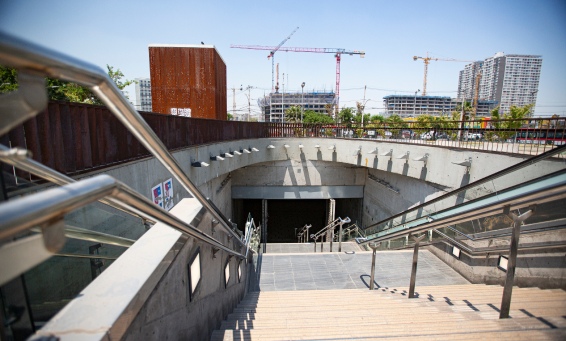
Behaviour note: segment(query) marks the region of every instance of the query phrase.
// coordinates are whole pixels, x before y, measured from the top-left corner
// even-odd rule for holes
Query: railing
[[[352,224],[344,229],[342,233],[343,236],[347,234],[347,238],[346,241],[351,240],[352,238],[352,234],[354,235],[353,239],[355,239],[360,238],[365,240],[366,236],[363,229],[361,228],[356,224]]]
[[[314,252],[316,252],[316,244],[318,239],[320,239],[320,245],[321,247],[320,252],[323,252],[324,248],[324,242],[325,240],[330,243],[329,248],[331,253],[333,246],[333,241],[335,236],[334,229],[339,225],[339,252],[341,252],[342,234],[342,228],[343,224],[348,223],[351,221],[349,217],[342,219],[339,217],[333,221],[316,233],[309,236],[314,242]]]
[[[566,151],[566,145],[564,145],[531,158],[498,172],[431,200],[364,228],[366,235],[377,233],[382,231],[400,226],[410,226],[409,222],[415,221],[420,218],[422,220],[427,218],[421,218],[449,207],[490,194],[495,193],[512,186],[519,186],[527,180],[550,174],[566,167],[563,161],[558,161],[541,168],[539,162],[545,160],[552,160],[556,155],[560,155]],[[464,164],[465,168],[470,165]]]
[[[18,91],[12,95],[11,107],[6,107],[11,116],[3,118],[0,134],[4,135],[41,111],[46,99],[43,77],[47,76],[77,83],[87,87],[106,105],[117,118],[141,144],[155,156],[163,165],[181,184],[184,188],[202,204],[230,235],[236,238],[243,247],[243,243],[232,229],[232,223],[225,220],[221,213],[215,208],[190,180],[159,138],[124,96],[104,71],[97,67],[30,43],[0,33],[0,63],[7,66],[16,68],[19,73],[19,79],[27,80],[27,83],[21,83]]]
[[[139,114],[168,150],[176,150],[196,145],[255,138],[297,137],[316,138],[362,138],[367,141],[405,143],[526,154],[539,154],[566,142],[565,118],[551,119],[532,118],[517,120],[483,121],[452,121],[436,127],[432,124],[416,122],[366,124],[364,128],[354,126],[287,123],[221,121],[141,112]],[[24,122],[9,126],[10,130],[0,134],[0,143],[12,148],[19,147],[30,151],[35,160],[66,175],[74,175],[138,159],[152,155],[126,126],[119,124],[120,120],[106,107],[75,103],[50,101],[45,109],[40,109],[38,114]],[[16,170],[16,175],[29,181],[37,180],[22,170]],[[520,128],[500,128],[503,126],[516,126]]]
[[[306,243],[308,242],[309,234],[309,229],[313,226],[311,225],[305,224],[297,233],[298,244],[299,243]]]

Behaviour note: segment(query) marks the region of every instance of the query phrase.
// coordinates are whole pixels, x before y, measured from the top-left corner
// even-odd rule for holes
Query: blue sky
[[[498,52],[543,55],[543,63],[536,110],[537,115],[566,114],[566,1],[562,0],[394,1],[294,1],[222,1],[164,0],[157,2],[136,1],[0,0],[0,30],[103,67],[108,64],[121,69],[127,78],[149,77],[148,45],[153,43],[184,44],[214,44],[227,65],[227,88],[252,86],[252,112],[258,112],[256,101],[271,90],[271,61],[267,60],[268,51],[231,49],[230,44],[276,46],[296,28],[301,27],[284,46],[334,48],[366,51],[366,57],[342,56],[340,105],[355,106],[355,102],[363,99],[366,85],[369,112],[375,114],[381,110],[383,96],[394,94],[412,94],[423,87],[423,61],[412,61],[414,55],[465,60],[482,60]],[[334,90],[336,65],[333,54],[279,52],[274,56],[280,70],[280,84],[284,72],[286,91],[300,91],[301,81],[306,83],[305,90]],[[459,62],[432,61],[429,67],[427,91],[431,95],[456,96],[458,73],[466,64]],[[244,92],[236,91],[237,109],[247,111],[247,99]],[[228,110],[232,109],[232,91],[228,89]],[[135,96],[131,86],[130,99]]]

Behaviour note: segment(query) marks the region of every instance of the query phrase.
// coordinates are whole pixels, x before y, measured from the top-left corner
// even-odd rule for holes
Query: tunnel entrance
[[[328,214],[327,210],[329,199],[290,199],[278,200],[267,200],[268,211],[267,243],[290,243],[297,242],[296,235],[296,230],[307,224],[311,224],[310,233],[315,233],[327,225],[327,220]],[[234,220],[240,229],[244,228],[248,213],[251,213],[256,225],[262,224],[262,199],[234,199],[233,204]],[[349,217],[354,222],[360,221],[361,217],[362,198],[352,198],[350,199],[336,199],[335,217]]]

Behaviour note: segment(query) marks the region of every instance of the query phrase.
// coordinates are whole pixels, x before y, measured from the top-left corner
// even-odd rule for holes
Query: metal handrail
[[[243,243],[231,227],[232,223],[225,220],[221,213],[215,208],[192,182],[183,171],[180,165],[145,121],[123,95],[116,85],[102,69],[94,65],[62,54],[38,45],[4,34],[0,32],[0,61],[3,65],[16,68],[20,70],[27,70],[33,73],[76,83],[88,87],[109,109],[154,157],[158,159],[163,165],[180,183],[189,193],[199,201],[224,228],[233,237],[243,246]]]
[[[35,226],[41,226],[60,219],[66,214],[106,196],[111,197],[139,215],[160,221],[179,231],[235,256],[245,258],[243,254],[234,251],[192,225],[183,221],[119,181],[107,175],[98,175],[98,176],[60,187],[50,189],[38,193],[8,201],[0,206],[0,240],[8,239]]]
[[[376,226],[403,216],[411,212],[414,212],[427,206],[453,196],[470,189],[500,177],[536,163],[551,157],[554,155],[566,152],[566,144],[536,156],[530,158],[517,164],[495,173],[452,191],[416,206],[373,224],[362,228],[366,230],[372,227]]]
[[[42,164],[30,158],[27,150],[18,148],[12,148],[12,149],[0,144],[0,161],[30,173],[43,179],[62,186],[68,184],[77,182],[77,181]],[[103,198],[99,200],[102,203],[129,214],[143,219],[148,220],[122,207],[121,204],[112,198]],[[150,220],[150,222],[155,223],[154,221]]]
[[[297,238],[299,243],[302,241],[307,241],[309,236],[308,235],[308,230],[313,226],[310,224],[305,224],[297,233]]]
[[[434,232],[438,234],[443,238],[447,240],[452,244],[457,246],[463,251],[471,255],[474,255],[490,253],[495,251],[500,252],[509,252],[509,245],[504,245],[494,246],[479,248],[474,247],[461,242],[441,232],[434,228]],[[517,248],[523,250],[527,249],[531,250],[536,249],[546,249],[558,247],[562,247],[566,245],[566,241],[557,241],[555,242],[549,241],[542,243],[519,244]]]
[[[543,180],[539,179],[529,182],[533,189],[525,193],[516,193],[517,188],[503,191],[496,194],[470,201],[452,208],[447,209],[438,212],[433,215],[421,218],[381,232],[376,233],[376,237],[367,239],[358,244],[376,243],[394,239],[410,234],[419,233],[428,230],[435,229],[467,221],[484,217],[503,212],[504,209],[513,210],[528,207],[547,202],[566,198],[566,170],[556,172],[552,175],[543,177]],[[552,183],[545,185],[540,182],[549,178],[553,179]]]

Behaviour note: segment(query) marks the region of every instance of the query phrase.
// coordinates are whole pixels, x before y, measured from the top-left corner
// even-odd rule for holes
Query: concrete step
[[[308,326],[296,326],[292,325],[284,328],[277,328],[273,327],[245,330],[227,329],[223,331],[215,331],[211,340],[227,340],[235,336],[239,339],[256,339],[260,340],[279,339],[300,339],[309,338],[324,339],[339,338],[343,339],[368,337],[398,337],[419,336],[423,338],[428,338],[433,335],[445,335],[509,331],[542,330],[561,329],[559,328],[552,328],[545,323],[535,318],[522,318],[520,319],[509,319],[489,321],[469,321],[464,323],[460,321],[444,321],[440,323],[413,323],[409,320],[402,324],[377,324],[373,323],[356,325],[341,324],[332,326],[315,324]]]

